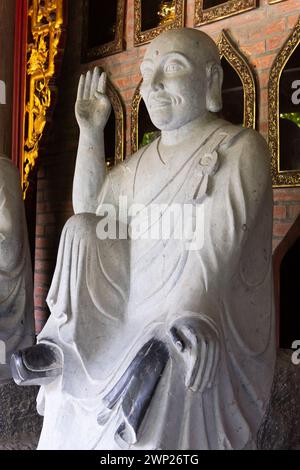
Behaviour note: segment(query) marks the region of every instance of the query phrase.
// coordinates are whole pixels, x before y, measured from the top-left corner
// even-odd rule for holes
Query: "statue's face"
[[[141,66],[141,71],[143,79],[141,89],[141,93],[153,124],[160,130],[172,130],[177,129],[200,116],[206,112],[206,93],[207,83],[205,62],[199,53],[199,48],[197,48],[197,56],[195,50],[191,50],[191,45],[180,36],[178,38],[173,34],[170,38],[165,34],[153,41],[148,48]]]

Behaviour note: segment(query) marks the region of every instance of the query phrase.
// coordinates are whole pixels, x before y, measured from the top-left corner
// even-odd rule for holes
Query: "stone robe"
[[[33,304],[33,287],[31,265],[25,216],[19,176],[16,168],[8,158],[0,156],[0,340],[5,350],[5,364],[0,364],[0,382],[6,382],[11,376],[9,364],[12,353],[18,350],[30,346],[34,343]]]
[[[255,131],[242,129],[217,119],[199,131],[197,151],[190,155],[174,155],[171,162],[164,164],[154,150],[157,142],[152,143],[152,154],[145,148],[109,172],[99,198],[98,215],[81,214],[70,219],[63,230],[53,282],[48,297],[51,316],[39,338],[40,342],[55,342],[65,355],[63,375],[41,390],[38,400],[38,409],[44,416],[44,425],[39,445],[39,449],[116,449],[129,447],[117,437],[116,432],[124,417],[119,401],[111,410],[107,410],[103,399],[115,385],[143,345],[152,337],[160,338],[168,347],[170,356],[151,401],[133,449],[235,449],[254,448],[257,431],[268,401],[273,376],[275,357],[271,249],[272,225],[272,197],[267,144]],[[99,240],[95,234],[105,202],[118,207],[120,197],[128,196],[128,208],[134,203],[152,205],[192,204],[195,210],[201,206],[203,243],[188,250],[186,240],[169,239]],[[221,353],[215,379],[211,387],[201,392],[185,386],[185,365],[172,343],[168,332],[175,319],[195,317],[214,331],[218,337]],[[142,210],[138,216],[145,230],[149,232]],[[119,224],[127,223],[124,214],[119,217]],[[195,212],[189,220],[195,229]],[[175,216],[172,227],[174,231],[178,221]],[[106,417],[97,424],[98,415]],[[165,217],[164,212],[153,225]]]

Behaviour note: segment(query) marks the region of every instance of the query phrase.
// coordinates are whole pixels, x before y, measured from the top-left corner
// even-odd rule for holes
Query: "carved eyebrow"
[[[161,59],[161,62],[166,62],[168,59],[172,58],[180,60],[187,66],[190,66],[190,61],[185,54],[175,51],[169,51],[171,52],[167,52]],[[140,66],[140,69],[146,68],[148,66],[153,67],[154,63],[152,59],[149,58],[145,58],[147,59],[144,59]]]
[[[169,59],[173,59],[173,58],[181,61],[187,66],[191,66],[190,61],[187,57],[187,56],[180,52],[174,51],[173,51],[166,53],[163,57],[163,61],[165,62]]]

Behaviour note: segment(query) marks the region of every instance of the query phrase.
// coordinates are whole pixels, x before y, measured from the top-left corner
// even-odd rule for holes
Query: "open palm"
[[[100,72],[99,68],[95,67],[93,71],[94,72],[88,71],[86,75],[81,75],[79,82],[75,111],[76,116],[79,127],[84,130],[103,130],[108,120],[111,110],[111,105],[109,99],[106,94],[106,74]]]

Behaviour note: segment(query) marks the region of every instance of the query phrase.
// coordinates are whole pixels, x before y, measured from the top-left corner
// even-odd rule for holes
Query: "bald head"
[[[195,63],[202,66],[209,62],[213,62],[220,65],[220,58],[218,48],[212,39],[205,33],[196,29],[188,28],[180,28],[167,31],[154,39],[149,45],[146,51],[144,59],[161,56],[171,51],[177,51],[182,53]]]
[[[219,111],[221,107],[222,70],[220,64],[218,48],[209,36],[198,30],[186,28],[181,28],[165,32],[152,41],[147,50],[141,66],[143,81],[141,88],[141,92],[151,119],[155,126],[162,130],[170,130],[177,129],[191,121],[196,119],[211,111]]]

